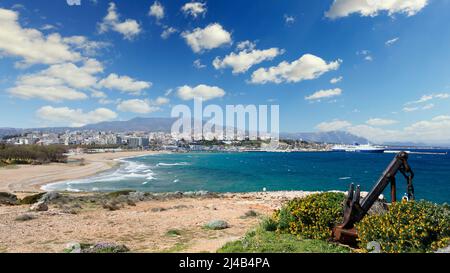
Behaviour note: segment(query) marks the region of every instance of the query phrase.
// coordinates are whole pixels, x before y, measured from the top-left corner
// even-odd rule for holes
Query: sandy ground
[[[109,211],[100,207],[90,208],[88,204],[83,204],[83,209],[77,214],[66,214],[56,205],[51,206],[48,212],[29,212],[29,206],[0,207],[0,252],[61,252],[68,243],[75,242],[91,243],[106,242],[111,242],[124,244],[130,248],[132,252],[214,252],[226,243],[241,238],[250,229],[257,225],[261,216],[270,214],[287,200],[294,197],[303,197],[311,193],[303,192],[270,192],[266,193],[225,194],[217,198],[184,198],[160,201],[154,200],[137,203],[137,206],[127,206],[117,211]],[[211,220],[225,220],[230,224],[230,228],[219,231],[204,230],[203,226]],[[35,215],[35,219],[23,222],[16,220],[17,216],[25,214]],[[259,213],[260,217],[243,217],[250,209]],[[181,230],[181,236],[170,236],[165,233],[174,229]],[[166,210],[159,211],[161,207]]]
[[[155,152],[147,152],[124,152],[110,153],[88,154],[78,155],[69,157],[69,161],[78,160],[84,157],[85,163],[82,167],[79,162],[64,164],[54,164],[35,166],[16,166],[9,168],[0,168],[0,191],[16,193],[33,192],[40,192],[42,186],[49,183],[82,178],[94,175],[97,173],[105,171],[113,167],[118,163],[112,159],[150,154],[155,154]]]

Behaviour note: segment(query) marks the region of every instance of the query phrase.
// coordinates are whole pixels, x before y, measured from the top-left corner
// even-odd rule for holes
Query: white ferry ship
[[[380,146],[376,146],[369,144],[362,145],[358,144],[354,144],[356,145],[336,145],[332,147],[332,151],[337,152],[352,152],[371,153],[384,153],[386,149],[386,147]]]

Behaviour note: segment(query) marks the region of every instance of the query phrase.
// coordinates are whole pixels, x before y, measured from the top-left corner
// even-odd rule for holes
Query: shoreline
[[[118,166],[121,160],[144,156],[160,154],[162,152],[148,151],[134,151],[130,152],[101,153],[91,154],[81,154],[69,156],[69,163],[55,163],[44,165],[19,165],[12,168],[0,168],[0,192],[25,193],[30,193],[43,192],[42,187],[50,184],[62,182],[69,180],[73,180],[87,178],[112,169]],[[84,159],[84,165],[76,161]]]

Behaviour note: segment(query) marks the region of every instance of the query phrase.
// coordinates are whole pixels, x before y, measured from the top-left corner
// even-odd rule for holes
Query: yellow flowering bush
[[[379,215],[368,215],[359,223],[356,226],[358,233],[361,247],[363,248],[370,242],[375,241],[379,243],[383,252],[393,253],[406,252],[428,252],[442,247],[446,247],[450,242],[450,211],[448,208],[425,201],[417,202],[400,202],[393,204],[385,214]]]
[[[306,238],[313,239],[329,239],[332,234],[332,229],[337,223],[342,221],[343,213],[343,202],[346,196],[342,193],[333,193],[329,192],[325,193],[311,195],[305,198],[292,200],[281,209],[275,213],[275,219],[278,224],[278,231],[286,232]]]

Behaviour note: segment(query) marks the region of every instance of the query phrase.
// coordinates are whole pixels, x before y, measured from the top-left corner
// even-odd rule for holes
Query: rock
[[[380,243],[379,243],[375,241],[372,241],[368,243],[366,249],[367,249],[369,253],[381,253],[382,251],[381,252],[381,247]]]
[[[116,211],[121,209],[121,208],[118,203],[119,202],[117,202],[113,200],[113,201],[108,202],[103,204],[103,208],[106,209],[110,210],[111,211]]]
[[[388,210],[388,206],[386,202],[378,200],[379,201],[376,201],[370,209],[368,213],[370,215],[381,215],[387,212]]]
[[[215,220],[206,224],[204,227],[208,229],[215,230],[221,230],[229,228],[229,224],[225,221],[221,220]]]
[[[152,208],[151,211],[154,212],[162,212],[168,210],[165,208],[160,207],[158,208]]]
[[[97,244],[81,250],[82,253],[123,253],[131,251],[124,245],[117,244],[111,243],[97,243]]]
[[[146,193],[140,192],[133,192],[129,194],[128,199],[136,203],[136,202],[143,201],[144,201],[146,197],[145,194]]]
[[[0,192],[0,205],[17,205],[19,204],[19,200],[18,200],[17,196],[9,193],[4,192]]]
[[[61,197],[61,194],[57,192],[48,192],[44,194],[39,200],[40,201],[46,202],[47,203],[51,201],[55,200]]]
[[[65,214],[70,214],[75,215],[79,213],[79,207],[78,209],[75,205],[73,206],[64,206],[61,208],[61,212]]]
[[[82,244],[76,243],[68,243],[66,247],[65,252],[72,253],[80,253],[82,252],[81,245]]]
[[[210,193],[207,191],[199,191],[195,194],[198,196],[208,196]]]
[[[48,205],[44,202],[40,201],[34,204],[30,207],[30,211],[34,211],[39,212],[48,211]]]
[[[450,253],[450,245],[445,248],[442,248],[436,251],[435,253]]]
[[[15,218],[16,221],[22,222],[29,221],[37,218],[33,215],[29,214],[22,214],[24,215],[20,215]]]
[[[258,214],[257,212],[253,210],[250,210],[246,212],[244,216],[245,217],[255,217],[259,216],[259,212]]]

